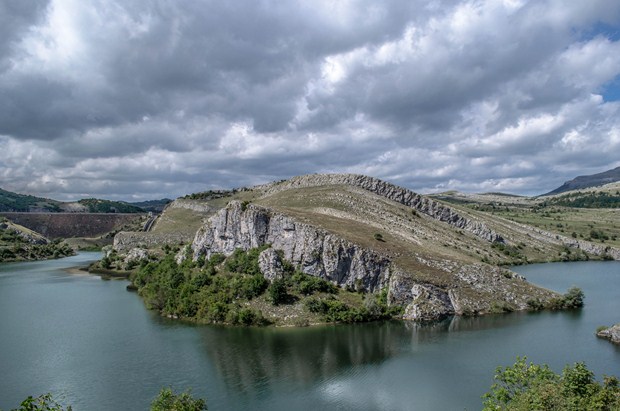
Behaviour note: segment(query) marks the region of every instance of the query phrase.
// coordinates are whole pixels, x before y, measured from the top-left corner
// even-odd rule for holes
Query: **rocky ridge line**
[[[311,174],[292,178],[283,182],[278,182],[263,186],[265,197],[285,190],[327,185],[348,185],[358,187],[380,196],[412,208],[435,219],[448,224],[456,228],[468,231],[481,238],[491,242],[504,242],[503,237],[488,227],[482,222],[462,216],[449,207],[439,202],[409,190],[375,178],[362,175],[350,174]]]

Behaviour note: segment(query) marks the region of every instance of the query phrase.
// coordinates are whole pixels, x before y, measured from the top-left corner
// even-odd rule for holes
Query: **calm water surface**
[[[586,294],[586,308],[576,312],[497,315],[471,319],[456,319],[427,327],[401,322],[347,326],[331,326],[296,329],[259,329],[192,326],[164,319],[145,309],[138,295],[125,291],[125,281],[103,281],[97,276],[69,274],[64,268],[82,265],[99,258],[98,253],[84,253],[67,259],[32,263],[0,264],[0,409],[11,409],[27,396],[51,391],[76,410],[145,410],[163,385],[180,391],[192,386],[195,396],[206,398],[210,410],[287,410],[292,409],[393,410],[480,410],[480,395],[489,389],[495,366],[513,364],[517,355],[526,355],[531,361],[547,363],[559,372],[565,364],[584,360],[597,375],[609,374],[620,375],[620,348],[593,336],[598,325],[620,322],[620,262],[559,263],[518,267],[514,269],[533,282],[563,292],[572,285],[580,286]]]

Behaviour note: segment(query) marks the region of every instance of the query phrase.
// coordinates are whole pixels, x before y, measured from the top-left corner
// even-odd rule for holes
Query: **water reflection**
[[[294,382],[303,386],[311,385],[319,380],[325,380],[353,367],[371,364],[379,364],[399,353],[406,335],[406,324],[399,322],[390,322],[380,325],[372,324],[328,326],[292,329],[207,327],[203,329],[204,346],[218,373],[227,384],[242,392],[252,391],[255,387],[282,381]]]

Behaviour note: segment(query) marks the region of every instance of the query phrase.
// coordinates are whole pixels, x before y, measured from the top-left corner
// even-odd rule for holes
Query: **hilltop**
[[[581,190],[596,187],[615,182],[620,181],[620,167],[599,173],[590,175],[580,176],[564,183],[564,184],[544,195],[546,196],[564,193],[568,191]]]
[[[243,259],[251,265],[258,285],[266,278],[270,288],[279,281],[285,281],[284,289],[293,296],[285,318],[258,289],[255,298],[227,296],[226,311],[238,314],[240,310],[259,309],[270,322],[289,323],[297,316],[308,312],[307,304],[320,311],[310,297],[299,293],[291,278],[302,278],[306,275],[323,280],[343,290],[338,298],[346,300],[348,305],[365,304],[359,297],[348,296],[347,291],[367,295],[384,295],[382,304],[403,309],[399,317],[418,320],[438,319],[448,315],[470,315],[544,307],[561,300],[556,293],[536,287],[500,265],[536,262],[596,258],[620,258],[620,251],[612,247],[603,247],[585,240],[561,236],[461,204],[450,204],[371,177],[348,174],[309,175],[255,187],[201,195],[191,195],[171,203],[148,233],[118,233],[106,264],[126,269],[140,264],[151,272],[159,272],[146,261],[163,257],[164,250],[178,249],[176,260],[185,267],[178,287],[201,290],[196,284],[211,284],[210,276],[201,281],[204,270],[234,278],[240,274],[233,269],[240,264],[226,262],[229,258],[240,259],[237,249],[252,255]],[[162,285],[149,283],[150,276],[142,273],[135,284],[150,305],[167,315],[227,322],[223,317],[211,317],[214,306],[195,300],[191,293],[167,303],[151,292]],[[320,294],[318,298],[326,304],[334,297]],[[245,281],[243,275],[234,281]]]

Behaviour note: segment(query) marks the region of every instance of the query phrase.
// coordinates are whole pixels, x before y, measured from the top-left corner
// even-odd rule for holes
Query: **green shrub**
[[[284,303],[288,299],[288,295],[287,291],[286,282],[284,279],[275,279],[271,284],[268,289],[269,299],[273,305],[278,305]]]
[[[322,292],[334,294],[338,292],[338,287],[327,281],[318,277],[309,275],[297,270],[292,276],[291,281],[298,292],[304,295],[311,295],[317,292]]]
[[[527,364],[525,357],[518,357],[516,362],[513,366],[504,368],[499,367],[494,375],[495,383],[491,386],[491,390],[483,395],[484,403],[484,410],[614,410],[620,409],[620,390],[617,377],[605,377],[603,384],[596,383],[593,373],[581,362],[565,367],[561,375],[555,373],[546,365]]]
[[[571,287],[563,297],[563,308],[567,308],[570,309],[575,308],[579,308],[583,307],[584,303],[584,299],[585,297],[584,293],[580,288],[576,287]]]
[[[150,411],[202,411],[207,410],[206,400],[202,399],[195,399],[191,396],[191,392],[187,391],[180,394],[175,394],[171,388],[163,388],[151,404]]]

